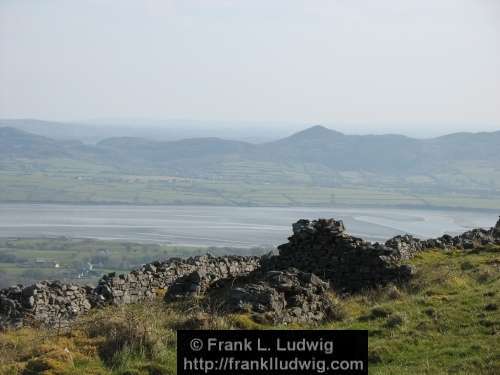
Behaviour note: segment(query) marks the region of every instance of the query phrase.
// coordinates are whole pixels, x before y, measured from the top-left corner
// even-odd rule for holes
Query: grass
[[[303,166],[262,163],[226,162],[225,167],[216,171],[206,171],[203,176],[175,177],[161,171],[121,171],[87,163],[73,165],[68,160],[49,160],[10,166],[0,166],[0,202],[31,202],[105,204],[225,205],[230,206],[334,206],[340,204],[347,206],[420,207],[483,209],[500,209],[500,196],[496,180],[500,181],[500,174],[494,174],[489,170],[475,172],[473,181],[454,181],[454,175],[392,177],[375,175],[365,172],[336,172],[315,167],[310,170]],[[489,177],[493,181],[488,188],[481,188]]]
[[[426,251],[412,260],[418,271],[416,277],[404,287],[392,285],[346,297],[333,296],[342,307],[344,319],[319,326],[266,326],[253,321],[249,315],[209,315],[203,312],[196,303],[165,304],[160,301],[147,305],[132,305],[121,307],[110,307],[81,318],[70,333],[59,333],[48,330],[25,329],[0,333],[0,374],[175,374],[175,331],[183,328],[216,329],[281,329],[304,328],[335,329],[369,329],[369,374],[391,375],[418,374],[477,374],[492,375],[500,373],[500,247],[491,246],[475,251]]]
[[[351,319],[329,326],[333,328],[357,328],[370,330],[370,356],[372,360],[370,372],[374,374],[457,374],[497,374],[500,370],[500,349],[497,344],[500,331],[500,312],[496,310],[487,311],[488,304],[497,304],[500,300],[500,249],[490,248],[477,253],[457,251],[448,253],[436,251],[425,252],[412,261],[419,270],[419,274],[410,284],[403,288],[399,297],[395,299],[381,291],[355,297],[345,306]],[[462,264],[468,264],[465,270]]]

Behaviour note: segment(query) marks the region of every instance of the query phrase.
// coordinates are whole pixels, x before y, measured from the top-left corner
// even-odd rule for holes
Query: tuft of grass
[[[392,314],[388,317],[384,326],[391,329],[394,328],[401,326],[405,322],[406,318],[405,315],[404,315],[396,313]]]
[[[373,320],[388,317],[392,312],[390,308],[380,306],[376,306],[371,309],[369,314],[362,316],[358,319],[362,321]]]
[[[390,285],[386,287],[384,291],[387,295],[387,297],[391,300],[397,300],[401,298],[402,296],[402,294],[398,287],[393,285]]]
[[[262,325],[267,321],[259,316],[252,316],[248,314],[233,314],[228,316],[228,320],[231,325],[239,329],[250,330],[262,329],[266,326]]]

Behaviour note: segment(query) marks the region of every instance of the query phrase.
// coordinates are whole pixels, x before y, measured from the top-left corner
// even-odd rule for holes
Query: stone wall
[[[132,303],[151,299],[160,294],[164,294],[172,285],[174,293],[198,293],[207,288],[209,284],[219,279],[227,277],[233,277],[253,271],[259,266],[260,257],[227,256],[217,257],[207,255],[182,259],[175,258],[162,262],[155,262],[144,266],[127,274],[120,275],[110,274],[103,277],[94,291],[95,304],[121,304]]]
[[[104,276],[95,288],[89,286],[85,287],[57,282],[42,282],[26,287],[19,285],[0,290],[0,328],[13,327],[20,327],[26,325],[43,325],[52,326],[65,325],[74,318],[94,308],[109,304],[117,305],[144,301],[152,299],[159,294],[163,293],[180,278],[198,272],[203,275],[198,286],[199,291],[206,289],[210,283],[214,282],[223,277],[234,277],[248,273],[256,269],[259,265],[260,258],[235,256],[213,257],[208,255],[183,259],[173,258],[163,262],[156,262],[145,265],[127,274],[117,275],[113,273]]]
[[[205,261],[195,266],[192,271],[176,279],[174,283],[169,287],[166,296],[166,300],[174,300],[180,298],[199,296],[204,294],[208,288],[221,279],[234,278],[247,275],[260,267],[261,257],[247,257],[231,256],[233,257],[215,258],[209,258]]]
[[[208,302],[220,307],[229,312],[250,312],[255,320],[277,323],[303,322],[314,323],[335,319],[340,315],[328,294],[329,288],[350,292],[366,288],[371,288],[391,282],[399,282],[407,280],[413,274],[413,268],[403,263],[427,248],[444,248],[448,247],[471,248],[491,243],[500,243],[500,219],[495,228],[487,230],[476,229],[455,237],[448,236],[422,241],[410,235],[397,236],[389,240],[383,245],[377,243],[373,244],[347,234],[342,221],[320,219],[315,221],[300,220],[293,225],[293,234],[287,243],[278,247],[280,253],[263,257],[260,269],[247,276],[219,282],[207,290]]]
[[[305,272],[310,272],[329,282],[335,290],[355,291],[394,281],[403,281],[409,278],[413,271],[411,267],[400,263],[399,253],[396,249],[376,243],[374,244],[346,234],[343,222],[332,219],[320,219],[314,221],[300,220],[293,225],[293,235],[289,238],[289,242],[278,247],[279,255],[270,257],[263,261],[263,268],[267,270],[282,270],[293,267]]]
[[[350,292],[391,282],[408,280],[414,269],[403,263],[425,249],[455,247],[467,249],[494,243],[500,244],[500,220],[490,229],[475,229],[456,236],[445,235],[439,238],[422,241],[409,235],[393,237],[384,244],[371,243],[347,234],[342,222],[331,219],[321,219],[316,221],[300,220],[293,225],[293,234],[287,243],[278,247],[279,254],[260,257],[227,256],[221,257],[201,256],[184,259],[173,258],[166,261],[147,264],[127,274],[117,275],[113,273],[104,276],[95,288],[47,281],[24,287],[20,285],[0,290],[0,328],[28,325],[43,325],[54,326],[63,325],[91,309],[110,304],[117,305],[144,301],[166,292],[166,300],[208,294],[222,285],[229,287],[230,307],[250,305],[256,310],[265,305],[269,311],[283,311],[281,318],[291,322],[298,318],[297,314],[307,313],[311,316],[322,316],[327,305],[324,297],[326,281],[333,289]],[[235,282],[240,284],[237,291],[232,286]],[[270,296],[267,305],[261,302]],[[304,308],[299,309],[301,302]],[[289,291],[289,284],[293,286]]]
[[[500,218],[494,227],[487,229],[475,229],[468,231],[456,236],[444,235],[438,238],[434,239],[421,240],[410,235],[397,236],[390,239],[384,244],[397,250],[401,259],[411,259],[414,255],[423,250],[433,248],[447,249],[448,248],[471,249],[490,244],[500,244]]]
[[[40,282],[27,287],[23,287],[19,285],[0,290],[0,327],[5,326],[19,327],[25,325],[44,325],[53,326],[64,325],[70,320],[90,310],[91,306],[88,294],[92,291],[92,287],[84,287],[53,281],[55,282]]]

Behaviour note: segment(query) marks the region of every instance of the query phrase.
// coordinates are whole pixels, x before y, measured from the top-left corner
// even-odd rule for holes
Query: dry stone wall
[[[403,263],[425,249],[453,247],[470,248],[492,243],[500,243],[500,219],[495,227],[488,230],[476,229],[455,237],[446,236],[436,239],[422,241],[410,235],[397,236],[389,240],[383,245],[377,243],[373,244],[347,234],[342,222],[331,219],[321,219],[316,221],[300,220],[293,225],[293,234],[287,243],[278,247],[279,253],[262,258],[262,267],[248,276],[218,282],[208,289],[208,301],[230,312],[250,312],[256,320],[278,323],[305,322],[312,323],[335,318],[338,314],[327,291],[332,287],[337,290],[352,292],[365,288],[370,288],[390,282],[399,282],[407,280],[413,274],[413,268]]]
[[[289,242],[278,247],[279,255],[270,257],[263,261],[263,268],[269,270],[282,270],[291,267],[295,267],[305,272],[310,272],[331,283],[332,287],[338,290],[349,291],[355,291],[394,281],[403,281],[409,278],[413,271],[411,267],[400,263],[400,257],[396,249],[377,243],[373,244],[356,237],[351,236],[345,232],[343,222],[332,219],[320,219],[314,221],[300,220],[293,225],[293,235],[289,238]]]
[[[475,229],[468,231],[456,236],[444,235],[438,238],[434,239],[421,240],[410,235],[398,236],[392,238],[386,241],[385,245],[398,250],[398,255],[402,260],[410,259],[419,252],[426,249],[435,248],[445,249],[449,248],[470,249],[490,244],[500,244],[500,218],[494,227],[487,229]]]
[[[174,258],[163,262],[148,264],[128,274],[120,275],[110,274],[103,277],[96,288],[94,294],[95,304],[123,304],[149,300],[160,294],[172,289],[172,296],[178,293],[187,294],[194,294],[201,293],[213,282],[222,278],[235,277],[252,271],[259,267],[260,257],[231,256],[217,257],[207,255],[190,258],[186,260]]]
[[[50,282],[46,281],[25,287],[18,285],[0,290],[0,328],[39,325],[57,326],[66,324],[76,317],[94,308],[109,304],[118,305],[149,300],[160,294],[166,293],[166,300],[172,300],[185,297],[211,295],[219,288],[226,288],[228,299],[222,302],[233,312],[248,305],[256,313],[266,311],[274,315],[273,321],[299,321],[299,316],[306,316],[308,321],[317,321],[328,315],[329,305],[325,295],[328,284],[335,289],[351,292],[391,282],[407,280],[413,274],[413,268],[403,263],[425,249],[455,247],[467,249],[492,243],[500,244],[500,220],[491,229],[475,229],[456,236],[446,235],[436,239],[420,240],[409,235],[393,237],[384,244],[371,243],[347,234],[342,222],[331,219],[321,219],[316,221],[300,220],[293,225],[293,234],[287,243],[278,247],[279,254],[260,257],[226,256],[222,257],[202,256],[185,259],[172,258],[166,261],[147,264],[127,274],[117,275],[113,273],[104,276],[95,288],[62,283],[58,281]]]
[[[26,325],[41,325],[52,326],[65,325],[76,317],[87,312],[91,309],[110,304],[117,305],[150,300],[170,287],[177,279],[198,271],[205,275],[199,286],[200,290],[207,287],[210,283],[224,277],[233,277],[253,271],[259,266],[260,258],[235,256],[213,257],[208,255],[182,259],[173,258],[163,262],[156,262],[145,265],[127,274],[117,275],[113,273],[104,276],[95,288],[88,286],[84,287],[77,285],[65,284],[58,281],[52,282],[45,281],[25,287],[18,285],[0,290],[0,328],[19,327]]]
[[[24,288],[20,285],[4,289],[0,291],[0,327],[7,326],[20,327],[24,325],[42,325],[53,326],[66,325],[68,321],[90,310],[91,306],[89,295],[93,287],[83,287],[76,285],[66,284],[56,281],[54,282],[40,282]]]

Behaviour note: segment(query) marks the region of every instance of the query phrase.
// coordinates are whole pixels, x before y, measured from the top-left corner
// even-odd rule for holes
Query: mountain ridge
[[[193,204],[262,205],[336,204],[348,202],[353,205],[371,203],[376,200],[381,204],[396,202],[427,207],[434,206],[484,207],[500,200],[500,132],[456,133],[448,136],[422,140],[395,134],[379,135],[348,135],[320,126],[315,126],[275,141],[256,144],[248,142],[211,137],[190,138],[170,141],[132,137],[111,137],[92,145],[74,141],[56,140],[9,128],[0,128],[0,169],[4,200],[60,201],[61,195],[71,202],[110,202],[110,192],[118,189],[124,192],[117,201],[140,203],[168,202],[183,204],[188,201]],[[184,183],[167,182],[173,178],[180,178]],[[26,183],[19,189],[19,178]],[[39,184],[40,179],[45,181],[42,190]]]
[[[85,145],[77,141],[61,141],[27,132],[11,127],[0,127],[0,132],[4,146],[3,156],[10,150],[13,156],[22,156],[23,150],[29,150],[31,156],[37,155],[37,146],[41,155],[61,153],[73,158],[88,157],[98,157],[114,155],[130,160],[137,159],[155,162],[167,162],[182,159],[194,159],[206,157],[223,158],[233,156],[247,160],[281,162],[300,162],[315,163],[339,170],[345,169],[376,170],[397,170],[403,168],[418,168],[423,163],[448,163],[453,158],[469,160],[500,161],[500,153],[496,152],[500,147],[500,132],[455,133],[440,137],[423,140],[396,134],[378,135],[349,135],[318,125],[314,126],[275,141],[257,144],[241,141],[212,137],[189,138],[172,141],[155,140],[136,137],[115,137],[107,138],[94,145]]]

